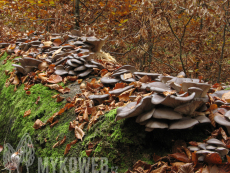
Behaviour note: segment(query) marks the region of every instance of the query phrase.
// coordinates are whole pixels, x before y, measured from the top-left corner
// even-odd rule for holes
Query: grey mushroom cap
[[[121,67],[115,70],[114,69],[114,73],[116,73],[121,70],[124,69],[128,70],[132,73],[135,73],[133,72],[137,71],[134,66],[129,65],[125,65]]]
[[[193,101],[195,100],[192,101],[188,103],[186,103],[176,107],[174,110],[174,111],[179,113],[182,114],[187,115],[191,115],[200,107],[205,103],[202,101]]]
[[[163,129],[168,128],[168,123],[166,121],[160,120],[149,120],[147,124],[145,125],[147,128],[158,129]]]
[[[60,76],[68,74],[68,72],[66,70],[62,69],[60,70],[55,70],[55,72],[53,72],[57,75],[61,75]]]
[[[88,68],[98,68],[98,66],[94,64],[90,64],[86,63],[83,65]]]
[[[25,65],[30,66],[38,66],[41,62],[42,64],[42,61],[37,59],[26,57],[25,57],[21,59],[25,60],[24,61]]]
[[[190,128],[200,123],[195,119],[193,119],[189,117],[185,117],[179,120],[173,121],[172,120],[169,124],[169,129],[185,129]]]
[[[153,82],[149,83],[142,83],[141,88],[142,89],[150,89],[152,87],[160,88],[166,90],[170,90],[170,88],[165,84],[161,82]]]
[[[153,94],[152,97],[152,98],[151,102],[156,105],[159,104],[160,104],[170,107],[174,108],[180,106],[178,105],[184,104],[189,102],[194,98],[195,94],[194,92],[193,94],[187,97],[178,97],[171,95],[169,95],[165,97],[157,94]]]
[[[185,82],[192,82],[192,79],[190,78],[181,78],[175,77],[170,80],[166,82],[170,84],[172,82],[176,83],[177,84],[181,84]],[[182,88],[183,90],[183,87]]]
[[[90,74],[93,70],[94,69],[87,69],[86,71],[82,72],[77,76],[79,77],[84,77]]]
[[[217,147],[210,145],[209,145],[205,147],[207,148],[205,149],[210,150],[215,150]]]
[[[74,76],[76,76],[78,74],[72,70],[69,70],[68,74]]]
[[[117,89],[110,91],[109,90],[109,94],[111,94],[117,96],[121,94],[121,93],[134,87],[134,85],[129,85],[131,86],[125,86],[127,87]]]
[[[178,73],[177,77],[183,76],[184,78],[186,76],[184,72],[185,71],[180,71],[182,72]]]
[[[228,90],[222,90],[218,91],[214,92],[216,93],[211,94],[212,97],[216,96],[217,97],[222,98],[223,94],[228,93],[230,91]]]
[[[205,155],[202,155],[198,157],[198,161],[203,162],[204,161]]]
[[[219,140],[215,138],[211,138],[213,139],[210,139],[206,142],[209,144],[216,145],[222,147],[226,147],[226,145],[222,142]]]
[[[203,92],[203,90],[197,87],[191,87],[189,88],[188,89],[188,93],[190,94],[194,92],[195,92],[195,98],[197,98],[201,97],[201,96]]]
[[[121,114],[120,113],[132,110],[131,108],[134,106],[136,106],[137,102],[131,102],[126,105],[127,106],[122,107],[118,107],[117,110],[117,114]]]
[[[200,150],[195,153],[197,154],[204,154],[215,153],[213,151],[205,150]]]
[[[69,58],[67,57],[63,57],[65,58],[62,58],[54,63],[52,63],[56,66],[60,64],[66,60],[67,59]],[[46,60],[47,62],[47,59]]]
[[[134,82],[137,81],[133,78],[124,79],[124,75],[122,74],[121,73],[120,77],[122,81],[132,83],[130,82]]]
[[[166,83],[171,80],[175,78],[176,77],[170,76],[165,76],[161,75],[160,77],[159,75],[159,79],[162,83]],[[172,80],[170,83],[173,82]]]
[[[210,84],[202,83],[187,82],[183,82],[182,85],[182,90],[186,92],[188,91],[188,88],[192,87],[196,87],[202,89],[203,91],[201,95],[201,97],[205,97],[207,94],[207,93],[209,90],[211,86]]]
[[[174,111],[173,110],[172,108],[164,107],[160,108],[156,108],[156,109],[153,114],[152,117],[157,119],[161,119],[174,120],[178,120],[183,118],[184,117],[180,114]]]
[[[90,62],[93,64],[97,65],[99,69],[104,69],[105,67],[101,64],[92,59],[91,60]]]
[[[228,154],[229,151],[230,150],[223,147],[218,147],[214,150],[219,153],[222,157]]]
[[[158,93],[162,93],[168,91],[173,91],[171,90],[166,90],[161,88],[155,87],[150,87],[150,91],[153,91]]]
[[[154,79],[160,76],[161,75],[157,73],[153,73],[139,72],[135,72],[132,74],[140,76],[149,76],[153,79]]]
[[[221,125],[225,126],[230,127],[230,121],[226,120],[225,118],[219,115],[216,115],[214,118],[215,122]]]
[[[200,148],[204,150],[206,150],[206,146],[208,146],[208,144],[206,143],[201,143],[197,146]]]
[[[119,76],[125,73],[129,73],[131,71],[126,69],[122,69],[118,71],[111,76],[114,77],[119,77],[117,76],[121,77]]]
[[[150,99],[151,101],[151,96],[147,96],[143,98],[142,98],[140,102],[136,105],[135,106],[134,108],[129,107],[130,105],[131,104],[125,105],[130,108],[129,109],[125,108],[117,110],[116,122],[117,121],[121,119],[137,116],[141,114],[143,112],[147,112],[151,110],[154,106],[151,102]],[[132,101],[131,103],[133,103]]]
[[[100,79],[101,83],[105,84],[109,84],[114,85],[120,81],[120,79],[112,78],[107,77],[103,77]]]
[[[210,119],[208,117],[201,115],[194,118],[200,122],[198,123],[211,123]]]
[[[67,60],[66,64],[73,67],[78,67],[79,65],[75,63],[72,63],[71,59],[70,59],[68,60]]]
[[[76,63],[80,65],[84,64],[83,63],[83,62],[75,58],[71,59],[72,64],[73,63]]]
[[[139,115],[136,119],[136,123],[140,123],[145,121],[151,118],[155,110],[155,108],[153,108],[153,109],[147,112],[145,112]]]
[[[109,94],[106,94],[102,95],[89,95],[91,96],[87,97],[95,102],[96,101],[98,101],[99,105],[100,104],[105,100],[109,98]]]
[[[86,41],[85,39],[84,43],[90,43],[88,44],[93,45],[93,48],[91,50],[94,52],[99,52],[105,43],[105,42],[107,38],[108,37],[102,38],[104,39],[100,38],[102,39],[97,39],[97,38],[93,36],[91,37],[86,37]]]
[[[196,151],[200,150],[200,148],[195,146],[188,146],[187,148],[191,151]]]
[[[16,64],[12,64],[12,66],[16,67],[17,71],[23,74],[24,75],[26,75],[26,71],[25,71],[24,67],[21,66]]]
[[[178,92],[180,92],[182,88],[180,85],[173,82],[172,82],[168,85]]]
[[[220,106],[225,104],[226,103],[220,100],[215,100],[215,102],[214,103],[218,105],[216,106]]]
[[[73,70],[76,71],[82,71],[88,69],[83,65],[78,67],[77,67]]]

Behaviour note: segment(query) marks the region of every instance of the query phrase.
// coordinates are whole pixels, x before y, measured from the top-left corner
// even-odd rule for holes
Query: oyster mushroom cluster
[[[228,148],[227,150],[226,144],[225,144],[221,141],[215,138],[211,138],[205,143],[199,143],[198,146],[188,146],[189,150],[196,153],[198,156],[198,161],[202,162],[203,161],[205,160],[205,156],[211,153],[217,153],[222,157],[223,157],[228,154],[229,150]]]
[[[34,32],[27,37],[20,39],[19,38],[13,46],[7,43],[0,43],[0,48],[5,48],[10,45],[9,50],[7,47],[7,53],[18,52],[20,51],[23,52],[23,58],[16,59],[15,61],[21,63],[20,65],[16,64],[13,64],[17,71],[17,73],[21,73],[24,75],[37,69],[39,64],[45,61],[49,64],[55,64],[55,69],[54,73],[61,76],[64,75],[71,75],[80,77],[84,77],[93,71],[94,68],[103,69],[104,66],[92,59],[99,56],[97,55],[105,55],[105,53],[101,51],[101,49],[105,42],[106,38],[99,39],[94,36],[88,36],[82,35],[78,30],[74,30],[68,35],[52,34],[47,38],[48,36],[44,34]],[[114,60],[110,55],[109,58]]]
[[[162,129],[166,128],[171,129],[184,129],[193,127],[195,125],[205,123],[210,123],[210,119],[206,117],[204,111],[208,110],[205,104],[209,100],[207,94],[211,86],[211,85],[204,83],[198,79],[185,78],[183,73],[179,73],[177,77],[168,76],[164,76],[160,74],[152,73],[137,72],[134,67],[127,65],[114,71],[111,77],[102,77],[101,82],[106,85],[111,85],[121,81],[126,82],[131,84],[126,87],[119,89],[114,90],[109,92],[109,94],[118,95],[134,87],[131,82],[134,82],[139,80],[145,76],[149,77],[152,81],[145,83],[141,83],[140,90],[152,91],[152,94],[144,97],[139,101],[135,101],[128,103],[126,106],[117,108],[117,113],[116,120],[137,116],[136,121],[138,123],[146,126],[145,131],[151,131],[156,128],[160,128]],[[126,73],[131,73],[129,79],[125,78]],[[135,98],[135,95],[131,95],[130,98]],[[103,98],[103,95],[99,96]],[[180,92],[184,92],[181,94]]]

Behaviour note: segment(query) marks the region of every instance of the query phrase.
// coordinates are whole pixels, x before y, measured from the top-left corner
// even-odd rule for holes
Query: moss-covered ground
[[[212,130],[210,126],[198,126],[190,130],[172,131],[156,129],[152,132],[148,133],[144,131],[144,127],[134,122],[136,117],[116,122],[115,123],[116,109],[111,111],[103,116],[99,118],[99,120],[87,133],[85,128],[84,130],[86,134],[82,141],[79,141],[71,147],[70,152],[65,156],[64,156],[64,152],[66,145],[75,139],[74,131],[68,131],[69,122],[76,118],[73,108],[58,117],[59,121],[52,129],[47,125],[41,129],[36,130],[32,127],[36,119],[39,119],[45,122],[49,119],[48,118],[58,111],[65,105],[65,101],[58,103],[50,97],[58,93],[40,84],[36,84],[30,88],[31,94],[27,95],[24,90],[24,85],[20,85],[15,93],[14,90],[14,86],[5,87],[5,81],[10,76],[6,76],[4,70],[13,70],[12,63],[8,61],[5,65],[2,65],[2,61],[7,57],[6,53],[0,60],[0,132],[0,145],[7,143],[11,144],[13,148],[16,148],[21,138],[25,133],[29,133],[33,141],[36,156],[34,164],[29,167],[30,172],[34,173],[38,172],[38,157],[44,158],[47,157],[58,158],[62,157],[88,157],[85,152],[89,143],[93,143],[94,145],[93,150],[90,157],[107,157],[108,159],[109,173],[111,169],[118,168],[117,172],[124,172],[128,169],[131,169],[134,163],[138,160],[143,160],[149,163],[153,163],[153,154],[163,156],[170,153],[174,142],[179,139],[185,140],[187,142],[192,141],[201,141],[207,137]],[[61,140],[65,135],[67,138],[64,144],[55,148],[51,147],[57,142],[56,138],[59,134],[59,140]],[[0,154],[0,169],[3,165],[3,151]],[[27,117],[23,117],[25,111],[29,110],[31,108],[31,114]],[[35,103],[38,96],[42,97],[38,104]],[[53,172],[51,163],[49,162],[49,172]],[[22,172],[26,172],[25,166],[23,166]],[[59,166],[56,167],[56,172],[59,172]],[[58,159],[58,165],[60,165],[60,159]],[[69,162],[66,166],[68,171]]]

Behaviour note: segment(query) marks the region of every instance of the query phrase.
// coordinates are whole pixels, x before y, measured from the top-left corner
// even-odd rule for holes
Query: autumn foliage
[[[211,1],[203,0],[197,0],[161,1],[135,0],[113,1],[104,0],[102,1],[91,0],[73,1],[60,0],[56,1],[51,0],[47,1],[22,0],[16,1],[2,0],[0,10],[0,32],[1,42],[12,42],[25,34],[25,32],[37,31],[62,33],[75,28],[77,22],[81,30],[89,34],[95,32],[98,37],[108,36],[107,42],[103,48],[104,51],[109,53],[117,59],[120,63],[134,65],[142,71],[152,71],[160,73],[176,73],[183,70],[190,77],[194,77],[203,76],[205,80],[213,82],[226,82],[229,74],[229,35],[229,0],[215,0]],[[79,2],[79,16],[76,12],[76,3]]]

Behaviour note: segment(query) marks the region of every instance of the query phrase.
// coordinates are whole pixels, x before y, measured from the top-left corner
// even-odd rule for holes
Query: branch
[[[89,10],[87,6],[80,0],[78,1],[83,4],[83,7],[84,5],[87,9],[88,10]]]
[[[107,5],[108,0],[107,0],[105,5],[102,10],[94,20],[87,25],[91,25],[93,23],[100,17]]]
[[[176,38],[179,42],[181,41],[175,33],[172,27],[168,18],[166,17],[165,16],[167,23],[168,21],[169,28],[170,26],[171,31]]]
[[[174,71],[178,71],[176,69],[169,64],[165,63],[158,59],[153,56],[151,56],[153,55],[143,49],[142,47],[138,45],[139,49],[140,48],[146,53],[150,56],[152,57],[159,62],[164,64],[168,66],[174,70]]]

